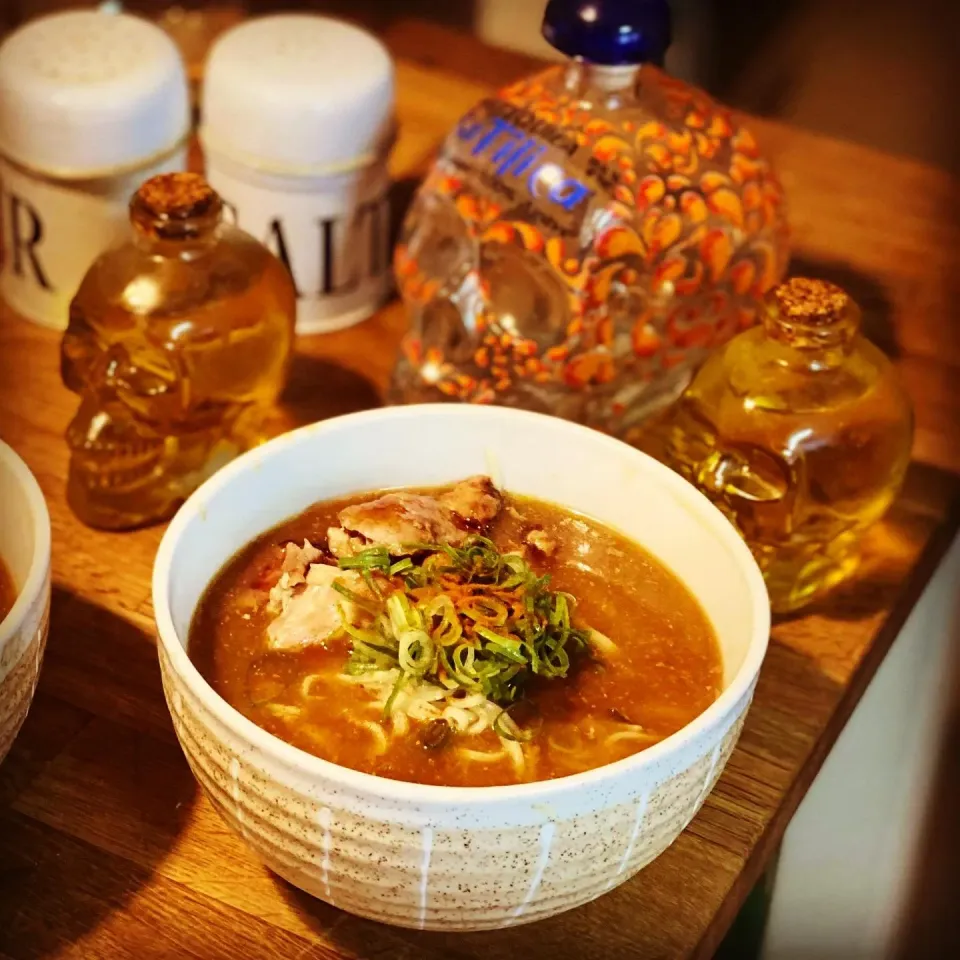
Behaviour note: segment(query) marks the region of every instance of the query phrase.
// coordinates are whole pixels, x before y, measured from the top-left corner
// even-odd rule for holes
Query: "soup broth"
[[[0,558],[0,623],[5,618],[12,608],[17,598],[17,592],[11,574]]]
[[[320,503],[264,535],[233,559],[208,588],[190,628],[189,655],[214,690],[249,719],[283,740],[334,763],[384,777],[430,784],[484,786],[562,777],[616,761],[652,745],[690,722],[717,698],[722,684],[722,662],[714,631],[696,600],[677,578],[637,544],[605,525],[542,501],[499,494],[485,478],[473,478],[485,484],[487,500],[462,505],[464,484],[442,490],[373,494]]]

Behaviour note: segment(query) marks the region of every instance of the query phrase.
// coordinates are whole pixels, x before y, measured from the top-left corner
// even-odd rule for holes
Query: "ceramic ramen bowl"
[[[8,445],[0,442],[0,557],[11,575],[17,592],[17,599],[7,615],[0,623],[0,762],[6,756],[27,714],[37,684],[48,628],[50,592],[51,530],[47,508],[39,486],[27,467]]]
[[[270,869],[301,889],[339,908],[386,923],[437,930],[481,930],[534,921],[586,903],[631,877],[666,849],[690,821],[719,776],[737,740],[768,642],[769,606],[762,578],[747,548],[721,514],[691,486],[660,464],[616,440],[565,421],[505,408],[425,404],[377,410],[317,423],[273,441],[236,460],[194,494],[171,523],[156,558],[153,586],[163,684],[177,735],[197,779],[224,818]],[[254,725],[214,693],[190,661],[185,650],[191,619],[206,586],[230,557],[257,535],[319,500],[388,487],[438,485],[485,472],[504,490],[554,502],[621,529],[672,569],[699,600],[714,626],[725,662],[724,691],[705,712],[675,735],[627,759],[567,778],[497,787],[442,787],[390,780],[347,769],[300,751]]]

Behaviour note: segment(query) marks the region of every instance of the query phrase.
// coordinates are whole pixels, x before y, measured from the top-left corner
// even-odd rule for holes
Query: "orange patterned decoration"
[[[706,95],[648,65],[634,71],[575,63],[533,76],[476,105],[451,134],[409,213],[395,257],[397,281],[413,322],[393,382],[393,400],[403,402],[442,398],[524,406],[574,418],[617,433],[676,397],[706,354],[755,321],[760,298],[782,278],[789,252],[782,188],[749,131]]]

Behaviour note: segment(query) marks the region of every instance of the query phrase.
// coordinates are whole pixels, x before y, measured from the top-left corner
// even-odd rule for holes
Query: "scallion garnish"
[[[375,571],[387,573],[391,566],[391,560],[387,548],[383,546],[378,546],[363,550],[351,556],[338,558],[338,564],[341,569],[348,570],[357,570],[361,572],[371,573]]]
[[[460,547],[424,544],[409,548],[413,555],[392,562],[385,547],[372,547],[339,561],[340,568],[361,571],[371,595],[365,598],[336,583],[336,590],[375,618],[366,629],[344,628],[354,644],[348,670],[360,674],[369,669],[397,668],[400,674],[384,710],[387,716],[407,679],[421,679],[444,687],[478,692],[504,707],[517,703],[528,680],[535,675],[548,678],[566,677],[573,657],[588,648],[589,631],[572,626],[574,599],[568,594],[549,590],[549,576],[537,576],[524,559],[516,554],[501,554],[492,540],[475,534]]]
[[[353,591],[338,580],[335,580],[332,585],[333,589],[357,606],[375,615],[379,614],[379,608],[373,600],[361,596]]]

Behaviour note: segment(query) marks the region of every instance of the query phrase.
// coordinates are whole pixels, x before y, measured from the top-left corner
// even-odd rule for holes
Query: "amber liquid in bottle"
[[[735,524],[749,544],[763,572],[774,611],[789,612],[808,604],[851,574],[858,564],[861,535],[884,513],[899,491],[910,457],[913,421],[910,405],[886,357],[858,333],[860,312],[843,291],[833,285],[798,278],[781,285],[768,296],[763,325],[741,334],[706,362],[673,410],[647,433],[643,446],[701,489]]]
[[[88,525],[111,529],[131,528],[167,518],[194,488],[233,456],[264,439],[264,425],[286,381],[294,334],[296,294],[287,270],[260,242],[222,221],[222,201],[200,176],[170,173],[146,182],[131,200],[132,239],[101,256],[88,271],[72,303],[61,353],[63,382],[82,399],[66,435],[71,452],[67,497],[74,512]]]

